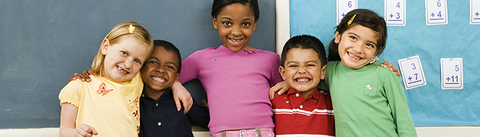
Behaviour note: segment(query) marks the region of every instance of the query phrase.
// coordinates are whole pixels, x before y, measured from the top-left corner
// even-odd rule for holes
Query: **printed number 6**
[[[441,5],[441,0],[438,0],[437,2],[437,6],[440,7]]]
[[[416,68],[415,63],[410,64],[412,65],[412,70],[415,70]]]

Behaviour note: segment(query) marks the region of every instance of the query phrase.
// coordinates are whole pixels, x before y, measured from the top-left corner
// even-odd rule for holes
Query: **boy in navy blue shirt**
[[[146,61],[141,70],[141,73],[144,84],[144,88],[143,93],[140,99],[140,119],[141,117],[140,137],[160,136],[164,137],[169,136],[184,137],[193,136],[189,119],[201,127],[207,128],[209,121],[209,116],[208,109],[194,100],[193,106],[185,116],[182,110],[177,112],[177,110],[171,89],[172,84],[180,77],[181,59],[180,52],[174,45],[169,42],[161,40],[154,40],[154,49],[150,58]]]

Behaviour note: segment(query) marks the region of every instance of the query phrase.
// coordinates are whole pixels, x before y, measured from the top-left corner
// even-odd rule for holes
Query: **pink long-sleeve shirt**
[[[271,103],[269,99],[269,88],[282,80],[278,71],[280,64],[279,56],[273,52],[257,49],[250,49],[234,52],[223,46],[216,48],[208,48],[201,50],[195,52],[182,61],[181,75],[179,81],[183,83],[199,78],[207,94],[210,114],[210,120],[209,127],[211,135],[226,130],[232,130],[258,128],[273,128],[274,124],[272,118]]]

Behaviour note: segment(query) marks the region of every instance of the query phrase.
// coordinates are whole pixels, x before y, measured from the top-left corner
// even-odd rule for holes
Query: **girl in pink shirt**
[[[257,49],[248,44],[256,25],[259,15],[258,0],[214,0],[211,15],[214,28],[218,30],[219,36],[224,44],[216,48],[209,48],[197,51],[182,61],[181,75],[179,82],[184,83],[194,79],[199,79],[206,91],[209,102],[208,102],[211,119],[209,124],[210,134],[214,137],[224,135],[228,136],[232,135],[236,136],[250,134],[255,134],[265,136],[274,136],[273,130],[274,126],[272,118],[271,104],[269,98],[269,88],[282,80],[281,76],[277,70],[280,65],[279,57],[276,53],[269,51]],[[172,87],[176,90],[183,88],[178,82]]]

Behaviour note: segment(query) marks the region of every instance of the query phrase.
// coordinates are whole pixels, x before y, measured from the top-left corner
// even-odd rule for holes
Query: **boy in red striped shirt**
[[[321,41],[313,36],[306,35],[302,35],[291,38],[287,41],[283,49],[281,59],[281,66],[279,67],[279,71],[284,81],[291,87],[287,93],[282,95],[275,94],[274,98],[272,101],[272,109],[274,113],[275,130],[277,137],[286,136],[335,136],[333,109],[329,93],[316,88],[322,78],[324,79],[326,63],[327,63],[325,50]]]

